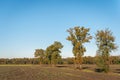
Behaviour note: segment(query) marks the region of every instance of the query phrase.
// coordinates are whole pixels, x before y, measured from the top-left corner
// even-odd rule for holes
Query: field
[[[62,65],[55,67],[53,67],[45,65],[42,66],[38,65],[1,65],[0,68],[0,80],[120,80],[120,65],[113,65],[111,66],[111,70],[110,72],[106,74],[102,72],[101,73],[99,72],[95,72],[95,67],[97,66],[93,65],[83,65],[84,70],[77,70],[73,68],[73,65]]]

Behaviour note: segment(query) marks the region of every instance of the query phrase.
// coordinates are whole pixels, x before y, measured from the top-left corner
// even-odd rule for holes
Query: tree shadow
[[[58,65],[55,67],[62,68],[67,67],[69,66],[62,65]]]
[[[115,69],[114,73],[116,73],[120,74],[120,69]]]
[[[96,72],[100,73],[104,71],[104,70],[100,68],[96,68],[95,71]]]
[[[82,69],[89,69],[91,67],[82,67]]]

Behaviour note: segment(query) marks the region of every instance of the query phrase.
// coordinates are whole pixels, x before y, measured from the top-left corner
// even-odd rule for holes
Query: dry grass
[[[81,70],[75,70],[72,65],[70,66],[64,66],[52,67],[44,65],[43,66],[35,65],[18,65],[20,66],[12,65],[3,65],[5,66],[0,66],[0,80],[120,80],[120,75],[117,74],[120,74],[120,73],[116,73],[113,74],[114,71],[115,73],[116,72],[116,69],[120,69],[119,65],[111,66],[112,67],[112,71],[113,71],[112,73],[106,74],[104,73],[100,73],[94,72],[95,65],[82,65],[86,68],[80,71]]]

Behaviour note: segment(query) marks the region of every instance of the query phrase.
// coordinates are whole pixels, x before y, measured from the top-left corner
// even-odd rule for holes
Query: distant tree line
[[[0,64],[38,64],[39,63],[39,59],[35,58],[14,58],[10,59],[6,58],[0,58]]]
[[[96,58],[97,57],[86,56],[84,57],[83,58],[82,64],[96,64],[97,63]],[[120,56],[110,56],[109,58],[111,66],[113,64],[120,64]],[[64,64],[74,64],[74,58],[72,57],[73,58],[68,57],[70,58],[64,58],[62,59]]]
[[[47,64],[49,63],[45,60],[42,61],[42,63],[40,63],[40,58],[14,58],[10,59],[6,58],[0,58],[0,64]],[[74,58],[72,57],[68,57],[70,58],[63,58],[59,59],[57,63],[55,64],[74,64]],[[96,64],[96,57],[86,56],[82,58],[84,59],[83,60],[82,64]],[[120,56],[111,56],[109,57],[110,63],[111,64],[120,64]]]

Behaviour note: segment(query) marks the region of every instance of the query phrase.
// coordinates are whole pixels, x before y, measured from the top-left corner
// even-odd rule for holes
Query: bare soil
[[[101,73],[99,72],[95,72],[95,70],[96,66],[94,65],[83,65],[83,69],[81,70],[74,69],[73,65],[60,65],[55,67],[44,65],[43,66],[37,65],[25,65],[27,66],[23,65],[18,66],[12,65],[14,66],[8,65],[3,65],[5,66],[0,66],[0,80],[120,80],[120,65],[112,65],[111,67],[111,71],[108,73],[107,74],[102,72]]]

